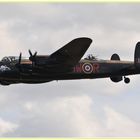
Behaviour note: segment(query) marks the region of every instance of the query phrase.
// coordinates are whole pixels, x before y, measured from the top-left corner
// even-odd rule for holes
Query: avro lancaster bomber
[[[89,38],[85,37],[80,37],[82,38],[77,38],[73,40],[55,52],[50,55],[38,55],[36,51],[34,54],[29,50],[29,58],[23,58],[22,56],[22,52],[17,58],[16,56],[12,56],[4,57],[0,62],[0,84],[2,85],[6,85],[22,83],[31,84],[35,84],[48,82],[56,80],[69,80],[84,79],[107,78],[109,77],[113,82],[119,82],[123,80],[124,80],[125,83],[129,83],[130,79],[125,76],[136,74],[140,74],[140,43],[139,41],[136,45],[134,56],[134,61],[121,61],[119,56],[118,54],[114,54],[112,55],[110,60],[100,60],[90,54],[87,58],[81,59],[89,47],[92,42],[93,41]]]

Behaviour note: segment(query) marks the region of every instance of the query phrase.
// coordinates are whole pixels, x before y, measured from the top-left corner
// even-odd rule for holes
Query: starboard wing
[[[55,52],[50,55],[46,62],[46,67],[56,68],[65,67],[65,66],[71,68],[77,64],[83,56],[89,47],[92,42],[93,41],[89,38],[83,37],[82,38],[78,38],[73,40]]]

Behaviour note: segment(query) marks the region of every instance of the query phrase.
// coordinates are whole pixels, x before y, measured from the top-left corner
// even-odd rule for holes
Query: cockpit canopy
[[[3,57],[1,61],[4,62],[15,62],[19,60],[19,57],[17,56],[7,56]],[[24,59],[28,59],[26,58],[21,58]]]

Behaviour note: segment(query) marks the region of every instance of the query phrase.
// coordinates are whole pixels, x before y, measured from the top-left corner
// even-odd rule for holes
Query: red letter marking
[[[82,72],[81,68],[81,64],[79,64],[74,67],[74,72],[77,73],[81,73]]]
[[[98,73],[99,72],[99,68],[100,68],[99,64],[93,64],[93,73]]]

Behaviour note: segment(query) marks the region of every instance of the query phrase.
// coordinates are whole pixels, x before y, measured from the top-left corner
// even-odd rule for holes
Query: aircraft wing
[[[51,54],[47,60],[46,61],[46,67],[55,69],[55,71],[58,67],[58,69],[62,68],[61,69],[65,67],[65,68],[68,67],[66,68],[71,68],[77,64],[83,56],[89,47],[92,42],[93,41],[89,38],[83,37],[82,38],[78,38],[73,40],[55,52]]]

